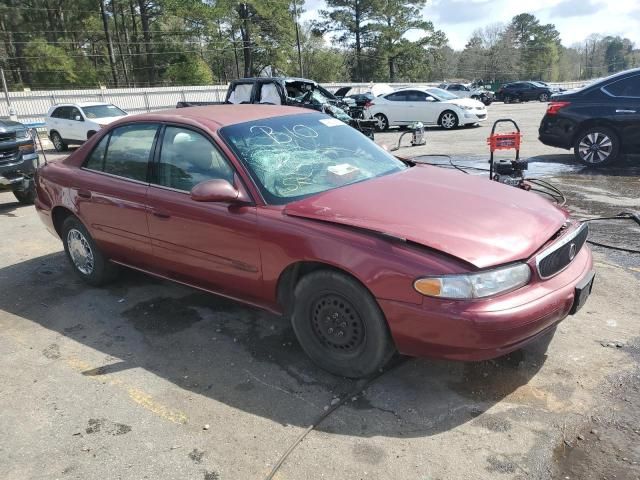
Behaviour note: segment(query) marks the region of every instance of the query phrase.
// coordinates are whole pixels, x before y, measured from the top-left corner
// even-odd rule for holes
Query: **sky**
[[[437,29],[443,30],[447,35],[451,48],[462,50],[474,30],[495,23],[508,23],[513,16],[522,13],[533,13],[543,24],[553,23],[560,33],[563,45],[569,46],[582,41],[590,34],[597,33],[604,35],[618,35],[629,38],[640,48],[640,0],[531,0],[522,2],[511,0],[429,0],[423,11],[424,18],[432,21]],[[302,22],[318,19],[318,10],[325,7],[324,0],[305,0],[305,12],[301,17]],[[411,32],[407,37],[414,40],[420,36],[419,32]]]

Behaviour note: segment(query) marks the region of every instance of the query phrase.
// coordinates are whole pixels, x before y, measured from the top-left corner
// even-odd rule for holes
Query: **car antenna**
[[[33,135],[37,141],[40,147],[40,152],[41,152],[44,159],[44,165],[48,164],[47,158],[44,150],[42,142],[39,136],[36,128],[32,128]]]

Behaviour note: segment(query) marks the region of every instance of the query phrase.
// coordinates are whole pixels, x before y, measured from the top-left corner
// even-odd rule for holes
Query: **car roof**
[[[198,106],[166,110],[129,116],[116,123],[127,123],[133,121],[173,122],[181,122],[189,124],[204,124],[212,130],[216,130],[225,126],[281,116],[309,113],[320,113],[313,110],[299,107],[271,105],[249,104],[223,104],[219,105]]]
[[[69,106],[80,107],[99,106],[103,106],[114,105],[108,102],[77,102],[75,103],[60,103],[53,106],[50,108],[64,107]]]

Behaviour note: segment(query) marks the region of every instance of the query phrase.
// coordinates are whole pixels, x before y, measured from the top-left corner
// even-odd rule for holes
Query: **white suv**
[[[100,103],[92,102],[90,103],[60,104],[51,107],[47,113],[45,121],[49,137],[57,151],[65,151],[69,144],[80,144],[84,142],[104,126],[128,114],[114,105],[107,103]]]

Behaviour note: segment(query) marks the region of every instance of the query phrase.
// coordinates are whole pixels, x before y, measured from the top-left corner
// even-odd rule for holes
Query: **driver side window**
[[[168,126],[165,130],[162,142],[160,157],[155,184],[175,189],[188,192],[196,185],[204,181],[215,179],[223,179],[233,183],[233,169],[211,141],[195,131],[180,127]]]

